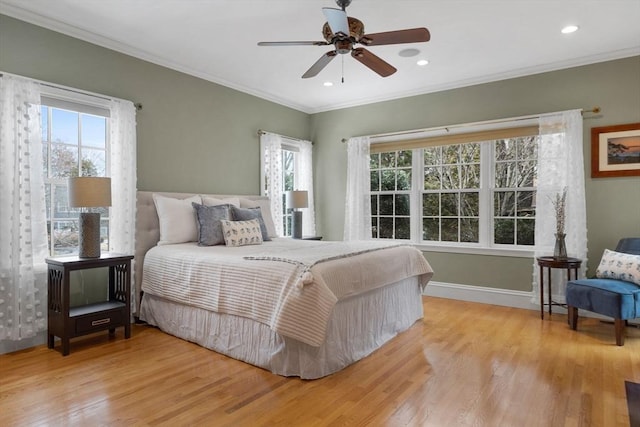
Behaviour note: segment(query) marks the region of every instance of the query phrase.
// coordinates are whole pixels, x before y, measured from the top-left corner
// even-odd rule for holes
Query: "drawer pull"
[[[91,322],[92,327],[93,326],[96,326],[110,323],[111,319],[110,318],[106,318],[104,319],[96,320]]]

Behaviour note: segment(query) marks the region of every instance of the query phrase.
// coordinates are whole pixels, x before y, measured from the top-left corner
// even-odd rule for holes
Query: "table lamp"
[[[76,177],[68,179],[68,191],[69,207],[75,207],[84,208],[107,207],[111,205],[111,182],[110,178],[100,177]],[[100,212],[83,211],[79,215],[79,258],[100,258]]]
[[[302,212],[298,209],[307,208],[308,206],[308,192],[296,190],[297,191],[286,191],[286,204],[289,209],[293,209],[292,224],[293,231],[292,232],[292,237],[296,239],[302,239]]]

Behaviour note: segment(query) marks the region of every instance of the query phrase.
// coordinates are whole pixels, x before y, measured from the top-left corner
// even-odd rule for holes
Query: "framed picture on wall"
[[[608,177],[640,176],[640,123],[628,124],[591,128],[591,178]]]

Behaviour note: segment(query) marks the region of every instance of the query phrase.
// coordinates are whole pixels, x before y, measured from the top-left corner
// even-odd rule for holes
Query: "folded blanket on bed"
[[[228,247],[199,247],[194,244],[156,246],[145,255],[142,291],[174,301],[213,311],[251,318],[268,326],[276,332],[314,346],[322,345],[333,307],[338,300],[414,276],[420,276],[420,285],[425,286],[433,274],[431,268],[420,251],[412,247],[378,242],[364,242],[360,244],[334,245],[330,242],[293,241],[289,239],[275,239],[260,246]],[[302,271],[310,274],[311,282],[302,287],[298,285]],[[267,257],[280,258],[285,261],[263,259]],[[252,257],[262,258],[258,261],[246,259]]]

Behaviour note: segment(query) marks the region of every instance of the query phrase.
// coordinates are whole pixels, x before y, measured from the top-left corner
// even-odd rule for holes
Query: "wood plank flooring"
[[[568,327],[566,316],[557,314],[542,321],[536,311],[424,297],[425,318],[363,360],[331,376],[311,381],[281,377],[181,340],[144,325],[134,325],[131,339],[125,341],[120,330],[111,339],[104,333],[72,340],[70,356],[62,357],[58,348],[49,351],[46,345],[0,356],[0,424],[4,426],[161,426],[464,426],[630,426],[625,394],[625,381],[640,382],[640,328],[627,328],[625,347],[615,346],[613,325],[581,317],[577,333]]]

